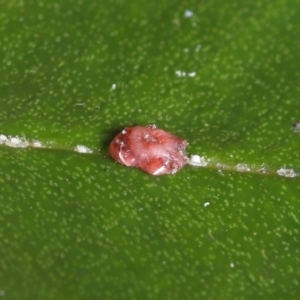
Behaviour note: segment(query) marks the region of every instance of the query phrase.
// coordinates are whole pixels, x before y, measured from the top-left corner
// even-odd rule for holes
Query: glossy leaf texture
[[[281,177],[275,172],[284,168],[300,174],[299,147],[300,134],[293,130],[292,124],[300,121],[300,59],[298,30],[300,23],[299,1],[284,0],[243,2],[239,1],[84,1],[14,1],[2,2],[0,13],[0,135],[20,138],[24,141],[39,141],[43,147],[35,148],[30,144],[21,149],[0,145],[0,297],[11,299],[151,299],[298,299],[300,261],[299,248],[299,177],[291,178]],[[108,146],[112,138],[126,126],[153,124],[188,141],[187,153],[204,156],[209,163],[206,168],[187,166],[174,175],[156,177],[116,163],[108,156]],[[75,145],[83,145],[94,151],[90,155],[74,152]]]

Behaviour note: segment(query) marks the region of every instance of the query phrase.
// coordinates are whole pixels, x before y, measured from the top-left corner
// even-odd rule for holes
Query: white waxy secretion
[[[193,16],[193,12],[192,11],[187,9],[187,10],[184,11],[184,16],[185,18],[189,18]]]
[[[82,153],[92,153],[92,150],[87,147],[83,145],[77,145],[74,149],[75,152]]]
[[[188,160],[188,164],[195,166],[206,166],[208,163],[209,162],[205,160],[205,158],[198,155],[191,155],[191,156]]]
[[[27,140],[19,138],[20,137],[10,137],[5,141],[5,145],[9,146],[10,147],[20,148],[24,148],[28,146],[29,144],[29,142]]]
[[[242,172],[249,172],[250,170],[250,168],[246,165],[248,164],[239,163],[241,164],[237,164],[235,168],[237,171]]]
[[[186,77],[186,76],[190,77],[194,77],[196,76],[196,72],[194,71],[189,72],[178,70],[176,70],[175,73],[177,76],[178,77]]]
[[[277,169],[276,173],[281,176],[286,177],[290,177],[292,178],[297,176],[297,174],[293,171],[295,170],[291,169],[282,168],[278,170]]]
[[[6,143],[4,142],[7,140],[7,136],[6,136],[2,134],[0,134],[0,144]]]
[[[32,144],[32,146],[38,148],[42,147],[42,145],[40,141],[33,141]]]
[[[195,77],[196,76],[196,72],[191,72],[187,74],[189,75],[187,76],[191,77]]]

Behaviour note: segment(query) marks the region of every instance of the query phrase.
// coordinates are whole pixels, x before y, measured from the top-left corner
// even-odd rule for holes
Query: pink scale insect
[[[185,149],[188,145],[187,141],[161,129],[152,124],[147,126],[139,126],[127,127],[113,139],[109,146],[109,152],[112,158],[122,164],[131,167],[137,167],[150,174],[155,175],[173,174],[180,170],[187,162],[187,157],[185,153]]]

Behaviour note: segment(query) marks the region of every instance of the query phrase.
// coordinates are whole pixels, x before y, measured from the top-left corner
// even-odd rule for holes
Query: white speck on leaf
[[[42,145],[40,141],[33,141],[32,144],[33,147],[40,148],[42,147]]]
[[[189,75],[187,76],[191,77],[195,77],[196,76],[196,72],[191,72],[187,74]]]
[[[7,136],[6,136],[2,134],[0,134],[0,144],[6,143],[4,142],[7,140]]]
[[[188,164],[195,166],[205,166],[208,164],[208,160],[207,162],[204,157],[200,157],[199,155],[191,155],[191,157],[187,160]]]
[[[6,145],[10,147],[19,148],[24,148],[28,146],[29,144],[27,140],[19,138],[20,137],[9,137],[5,142]]]
[[[293,125],[295,133],[296,132],[300,132],[300,122],[295,123]]]
[[[245,172],[250,171],[250,169],[246,164],[240,163],[241,164],[237,164],[236,167],[235,167],[237,171],[241,172]]]
[[[193,16],[193,12],[192,11],[187,9],[187,10],[184,11],[184,16],[185,18],[189,18]]]
[[[293,171],[295,170],[291,169],[282,168],[278,170],[277,169],[276,173],[281,176],[285,177],[289,177],[292,178],[297,176],[297,174]]]
[[[74,151],[81,153],[92,153],[92,150],[85,146],[81,145],[77,145],[74,149]]]
[[[194,77],[196,76],[196,72],[195,71],[189,72],[178,70],[176,70],[175,73],[177,76],[178,77],[186,77],[186,76],[190,77]]]
[[[182,77],[186,76],[186,72],[180,70],[176,70],[178,71],[175,71],[175,73],[178,77]]]

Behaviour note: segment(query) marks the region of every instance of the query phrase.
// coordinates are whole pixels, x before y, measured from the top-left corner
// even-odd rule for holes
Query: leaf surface
[[[280,177],[276,172],[282,168],[300,173],[299,136],[292,128],[292,124],[299,121],[299,95],[300,59],[298,31],[299,23],[299,1],[281,0],[244,3],[237,1],[182,2],[166,0],[155,3],[147,1],[98,1],[23,2],[18,0],[2,3],[0,15],[0,54],[2,61],[0,68],[0,133],[8,137],[19,137],[24,141],[40,141],[44,148],[14,148],[0,144],[0,295],[12,299],[181,299],[249,299],[258,298],[295,299],[299,292],[299,178]],[[154,124],[189,141],[188,153],[204,156],[209,163],[205,168],[188,166],[173,176],[151,176],[136,169],[122,166],[110,160],[107,149],[110,141],[124,126]],[[73,152],[76,145],[83,145],[93,150],[92,155]]]

